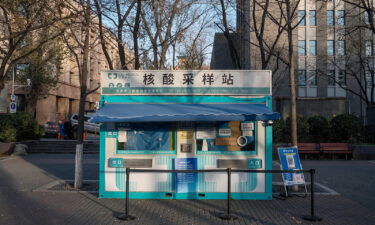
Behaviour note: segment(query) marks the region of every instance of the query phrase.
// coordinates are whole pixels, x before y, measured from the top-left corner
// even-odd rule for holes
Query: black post
[[[118,219],[123,220],[130,221],[128,220],[133,220],[137,217],[131,215],[130,216],[128,212],[129,208],[129,185],[130,173],[130,169],[128,168],[126,168],[126,188],[125,205],[125,214],[121,214],[117,216]]]
[[[311,204],[310,209],[312,214],[304,216],[302,218],[309,221],[322,221],[322,218],[315,216],[314,201],[314,179],[315,169],[310,169],[310,177],[311,181],[310,186]]]
[[[237,218],[237,217],[231,214],[231,168],[227,168],[228,185],[227,202],[227,213],[220,215],[220,218],[224,220],[236,220]]]

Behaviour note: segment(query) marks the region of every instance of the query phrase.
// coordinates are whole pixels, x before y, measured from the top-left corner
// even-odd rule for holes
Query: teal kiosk
[[[91,121],[101,123],[100,134],[100,177],[99,198],[125,198],[125,168],[164,169],[214,169],[223,168],[264,170],[272,168],[272,121],[279,119],[279,114],[272,111],[272,76],[270,71],[236,70],[187,70],[173,70],[158,71],[151,70],[147,71],[102,71],[101,76],[101,93],[100,108]],[[130,174],[130,198],[137,199],[227,199],[227,176],[226,172],[202,173],[150,173],[144,172]],[[272,174],[257,173],[232,173],[231,180],[232,199],[272,199]]]

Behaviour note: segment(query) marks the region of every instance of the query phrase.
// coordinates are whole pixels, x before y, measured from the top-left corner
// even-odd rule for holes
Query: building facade
[[[370,28],[370,21],[365,9],[353,5],[354,0],[330,0],[326,1],[306,0],[290,1],[298,7],[293,18],[293,24],[297,26],[293,31],[294,51],[295,55],[298,113],[306,116],[319,115],[330,117],[342,113],[352,113],[365,119],[367,105],[375,98],[374,87],[374,57],[373,46],[374,34]],[[243,40],[248,39],[250,44],[241,42],[237,47],[241,53],[245,49],[250,49],[250,55],[246,61],[251,65],[251,69],[263,69],[260,55],[259,44],[254,26],[261,27],[260,23],[265,7],[266,0],[238,0],[237,25],[237,34],[231,34]],[[267,68],[274,71],[274,81],[273,85],[275,100],[274,109],[282,113],[285,118],[289,113],[289,86],[288,67],[274,59],[273,63],[268,63]],[[264,38],[268,45],[272,45],[275,37],[278,33],[278,26],[268,19],[264,28]],[[280,58],[286,58],[287,48],[286,31],[279,39],[271,54],[275,55],[276,51],[280,52]],[[267,10],[275,18],[279,18],[281,10],[274,1],[269,1]],[[226,65],[215,57],[220,46],[215,43],[211,66],[214,70],[218,65]],[[226,39],[218,34],[214,41],[225,45]],[[254,19],[258,19],[258,25],[254,24]],[[247,57],[245,53],[240,57]],[[252,4],[257,4],[254,8]]]

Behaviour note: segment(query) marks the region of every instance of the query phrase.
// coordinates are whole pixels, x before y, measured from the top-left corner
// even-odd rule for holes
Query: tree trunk
[[[134,49],[134,58],[135,58],[134,63],[134,67],[137,71],[140,67],[139,50],[138,42],[138,38],[140,22],[141,6],[142,8],[141,1],[143,0],[137,0],[137,9],[136,13],[134,29],[133,33]]]
[[[290,66],[289,70],[290,86],[290,111],[291,133],[291,141],[293,146],[297,146],[297,122],[296,101],[296,94],[295,73],[295,63],[293,51],[293,32],[292,23],[293,19],[291,13],[291,7],[290,0],[286,0],[286,8],[288,21],[288,30],[287,28],[288,36],[288,55]]]
[[[167,44],[164,44],[162,47],[160,58],[160,64],[159,69],[165,69],[166,59],[166,57],[168,46]]]
[[[87,81],[89,73],[88,68],[89,62],[90,40],[90,0],[88,0],[85,11],[85,16],[83,24],[84,28],[85,36],[83,48],[83,57],[80,81],[80,98],[79,107],[78,124],[77,143],[76,147],[75,168],[75,178],[74,185],[75,189],[79,189],[82,187],[83,173],[82,167],[83,155],[83,147],[84,119],[84,115],[85,105],[87,93],[86,94],[87,88]]]
[[[154,69],[159,69],[158,60],[158,50],[156,44],[153,44],[153,59],[154,57],[153,62]]]

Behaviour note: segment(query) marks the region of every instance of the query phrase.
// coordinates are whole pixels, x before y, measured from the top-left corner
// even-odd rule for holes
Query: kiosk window
[[[210,124],[197,124],[196,129],[196,142],[198,151],[255,151],[255,129],[254,127],[255,123],[251,121],[232,121],[230,122],[218,122]]]
[[[143,151],[148,150],[159,151],[161,150],[170,151],[174,150],[173,126],[169,123],[133,123],[125,130],[119,129],[117,150],[141,150]]]

